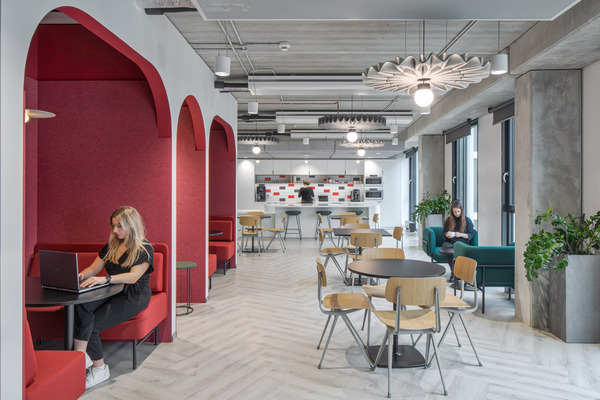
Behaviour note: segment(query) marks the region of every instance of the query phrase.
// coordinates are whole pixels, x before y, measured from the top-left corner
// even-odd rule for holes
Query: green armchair
[[[515,250],[514,243],[507,246],[471,246],[460,243],[456,243],[454,247],[454,257],[462,256],[477,260],[477,275],[476,280],[477,286],[482,290],[482,313],[485,313],[485,287],[504,287],[509,288],[508,293],[509,301],[511,297],[511,288],[514,289],[515,281]]]
[[[431,257],[431,262],[440,262],[444,263],[447,262],[447,256],[440,251],[442,244],[445,239],[442,233],[444,228],[436,225],[431,227],[427,227],[423,229],[423,240],[422,238],[423,249],[427,255]],[[474,235],[469,244],[473,246],[478,246],[478,234],[476,230],[474,230]]]

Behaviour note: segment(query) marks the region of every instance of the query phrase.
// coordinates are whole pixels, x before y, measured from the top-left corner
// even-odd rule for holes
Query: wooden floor
[[[238,269],[229,271],[223,277],[221,269],[213,278],[213,286],[207,304],[195,304],[191,315],[177,317],[177,337],[173,343],[140,345],[139,351],[140,367],[131,370],[131,344],[111,343],[105,344],[105,358],[111,369],[111,379],[86,392],[82,399],[165,399],[384,399],[387,393],[387,368],[371,371],[345,326],[338,324],[321,370],[316,368],[322,353],[316,348],[326,317],[318,309],[315,259],[318,255],[316,240],[287,239],[288,252],[274,251],[261,255],[245,254],[239,258]],[[440,349],[450,399],[600,399],[600,345],[566,344],[547,333],[535,330],[513,320],[514,304],[501,289],[490,289],[487,296],[486,314],[476,313],[465,317],[484,367],[479,367],[461,327],[457,327],[463,347],[457,347],[455,338],[450,334]],[[439,375],[434,363],[430,369],[394,370],[392,376],[392,396],[396,398],[417,399],[443,398]],[[329,291],[348,291],[334,265],[328,265]],[[407,258],[428,259],[416,246],[417,240],[414,233],[406,238],[405,247]],[[373,320],[373,341],[380,342],[384,331],[379,322]],[[350,318],[359,329],[362,314],[355,313]],[[385,238],[384,247],[394,247],[393,239]],[[384,306],[384,301],[375,301],[375,307]],[[424,351],[422,340],[416,348]]]

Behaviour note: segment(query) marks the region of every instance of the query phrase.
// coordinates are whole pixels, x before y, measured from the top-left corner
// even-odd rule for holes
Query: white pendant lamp
[[[420,107],[427,107],[431,105],[434,99],[434,95],[430,87],[430,84],[426,83],[420,83],[417,87],[417,89],[414,94],[414,100],[416,104]]]
[[[504,74],[508,72],[508,54],[497,54],[492,57],[491,62],[491,74],[495,75],[499,75]]]
[[[393,134],[397,134],[398,132],[398,125],[394,124],[390,125],[390,133]]]
[[[285,124],[281,123],[277,125],[277,133],[281,134],[285,133]]]
[[[303,145],[309,145],[310,141],[310,138],[309,137],[305,137],[304,139],[303,137]]]
[[[366,153],[365,149],[364,147],[360,147],[357,152],[357,153],[359,157],[363,157]]]
[[[348,131],[346,139],[348,140],[346,141],[353,143],[357,141],[358,139],[358,135],[355,128],[350,128]]]
[[[421,115],[426,115],[430,114],[431,111],[429,106],[425,107],[420,107],[420,111],[419,109]]]
[[[398,138],[392,138],[392,145],[398,145]]]
[[[218,55],[215,60],[215,75],[222,77],[226,77],[230,75],[230,58],[226,56]]]
[[[261,150],[259,146],[256,144],[255,144],[252,149],[252,152],[255,154],[259,154]]]
[[[259,104],[258,102],[252,101],[253,102],[248,102],[248,114],[258,114],[258,108]]]

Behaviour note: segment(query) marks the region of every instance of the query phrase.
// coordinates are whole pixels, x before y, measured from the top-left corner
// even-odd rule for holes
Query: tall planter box
[[[569,264],[566,268],[560,271],[550,270],[549,313],[549,328],[552,333],[566,342],[573,343],[600,343],[600,319],[597,314],[600,309],[600,255],[568,255]]]

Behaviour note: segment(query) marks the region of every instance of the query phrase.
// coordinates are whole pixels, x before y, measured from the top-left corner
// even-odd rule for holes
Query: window
[[[415,210],[416,205],[417,201],[417,152],[415,151],[413,155],[408,158],[409,164],[409,219],[411,219],[412,214]]]
[[[452,143],[452,198],[460,200],[464,207],[465,211],[465,215],[472,219],[476,229],[477,227],[477,135],[477,121],[472,121],[470,128],[470,135],[457,140]]]
[[[503,170],[502,180],[502,246],[515,241],[515,209],[514,172],[514,117],[503,122],[502,123],[502,172]]]

